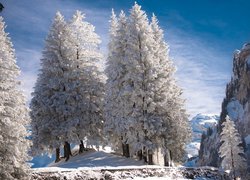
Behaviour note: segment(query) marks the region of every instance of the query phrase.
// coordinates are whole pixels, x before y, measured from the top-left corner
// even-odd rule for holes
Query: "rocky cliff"
[[[246,153],[249,164],[250,162],[250,142],[249,138],[250,132],[250,43],[243,46],[241,50],[236,50],[234,54],[233,63],[233,71],[231,81],[227,84],[226,89],[226,95],[222,103],[222,107],[219,124],[210,132],[204,134],[201,141],[201,145],[199,153],[199,165],[208,165],[218,167],[221,161],[218,155],[219,143],[219,135],[222,129],[221,125],[225,120],[226,115],[229,115],[232,120],[235,121],[236,126],[240,134],[245,141],[244,141],[243,145],[246,150]]]

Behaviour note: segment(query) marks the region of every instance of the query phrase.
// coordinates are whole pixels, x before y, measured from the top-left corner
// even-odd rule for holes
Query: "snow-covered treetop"
[[[16,64],[16,59],[14,53],[13,45],[11,42],[9,36],[8,38],[8,33],[5,32],[6,25],[2,16],[0,16],[0,43],[2,44],[0,50],[0,62],[2,67],[7,69],[5,69],[5,71],[1,72],[8,76],[12,78],[16,78],[20,73],[20,71],[17,65]],[[5,60],[8,58],[10,61]]]
[[[95,31],[95,27],[89,23],[83,20],[86,18],[82,12],[77,10],[75,14],[73,16],[69,24],[70,24],[71,30],[76,30],[71,32],[75,39],[77,43],[82,43],[85,47],[87,42],[89,46],[93,46],[96,44],[98,44],[98,46],[101,42],[100,37],[93,31]],[[77,44],[80,46],[81,46],[81,44]]]
[[[116,15],[114,11],[114,9],[112,9],[111,16],[109,22],[110,23],[110,27],[109,31],[110,39],[114,37],[115,37],[118,24],[118,21]]]

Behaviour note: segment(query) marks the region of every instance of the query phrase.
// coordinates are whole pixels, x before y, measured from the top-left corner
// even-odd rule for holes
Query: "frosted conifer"
[[[230,170],[233,177],[235,179],[236,177],[245,175],[245,174],[247,170],[247,165],[246,160],[244,156],[244,151],[242,146],[239,146],[242,142],[241,138],[236,128],[235,127],[234,121],[230,120],[231,119],[227,116],[225,121],[222,125],[222,131],[220,135],[221,138],[220,141],[222,143],[219,149],[219,153],[222,160],[221,165],[224,170]]]
[[[125,58],[126,41],[127,25],[127,19],[123,11],[121,11],[118,21],[113,11],[112,12],[110,30],[109,55],[107,59],[106,73],[108,78],[106,85],[106,95],[105,112],[106,114],[105,131],[114,147],[119,149],[120,143],[126,143],[126,139],[124,139],[125,127],[126,127],[124,123],[127,120],[123,113],[123,101],[121,98],[121,92],[123,88],[124,77],[126,73],[126,68],[124,64]],[[125,156],[129,156],[128,154]]]
[[[188,116],[184,108],[184,101],[181,96],[183,91],[178,87],[174,77],[175,68],[172,61],[169,56],[169,48],[164,39],[163,30],[159,27],[157,17],[153,14],[151,22],[151,27],[154,35],[155,45],[155,59],[158,59],[159,66],[158,67],[158,78],[156,78],[156,82],[160,88],[157,94],[161,94],[164,98],[160,98],[164,103],[163,107],[165,107],[166,117],[164,121],[167,124],[168,130],[164,132],[165,140],[163,149],[167,148],[167,152],[171,151],[176,153],[172,153],[172,158],[176,161],[181,161],[185,152],[185,145],[190,139],[191,135],[191,131],[188,120]]]
[[[71,97],[72,107],[74,107],[75,112],[71,114],[71,119],[75,122],[67,127],[69,127],[72,129],[71,133],[72,139],[75,134],[79,140],[87,139],[89,144],[93,144],[98,145],[103,139],[103,111],[104,89],[104,84],[105,76],[101,70],[100,66],[102,59],[102,55],[99,49],[99,45],[101,42],[100,38],[95,32],[95,27],[89,23],[84,20],[84,15],[80,11],[76,11],[74,15],[68,25],[68,30],[69,36],[67,48],[67,56],[69,60],[69,65],[72,69],[68,75],[70,84],[69,85],[69,89],[71,92]]]
[[[66,133],[62,131],[67,129],[61,125],[65,122],[64,113],[66,109],[65,104],[65,97],[64,74],[65,66],[62,62],[65,57],[65,53],[63,45],[64,41],[65,33],[65,28],[66,24],[62,15],[58,12],[57,12],[49,33],[46,39],[45,47],[42,53],[41,66],[37,81],[35,85],[34,91],[32,94],[32,98],[30,106],[31,110],[31,117],[33,147],[32,149],[34,154],[39,154],[42,152],[51,152],[55,148],[59,148],[62,143],[66,140]]]
[[[7,33],[5,33],[5,24],[2,17],[0,15],[0,179],[8,180],[19,179],[28,179],[28,170],[29,166],[26,162],[29,158],[27,154],[28,149],[30,145],[29,141],[27,139],[28,134],[26,128],[30,120],[28,115],[28,111],[25,105],[25,99],[22,93],[18,89],[18,85],[17,76],[21,73],[16,63],[13,46]]]

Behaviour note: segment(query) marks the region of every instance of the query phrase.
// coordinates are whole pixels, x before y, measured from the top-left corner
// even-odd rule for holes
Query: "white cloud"
[[[174,62],[177,67],[177,73],[176,73],[179,86],[183,87],[184,96],[187,100],[186,103],[188,112],[192,117],[198,113],[211,114],[219,114],[221,110],[221,104],[223,99],[225,95],[225,84],[229,81],[230,77],[230,69],[223,69],[223,67],[229,67],[228,63],[232,64],[231,63],[230,56],[226,55],[218,49],[212,47],[208,47],[206,43],[199,39],[193,34],[185,34],[185,32],[181,32],[178,30],[169,30],[167,38],[170,45],[171,56],[174,60]]]

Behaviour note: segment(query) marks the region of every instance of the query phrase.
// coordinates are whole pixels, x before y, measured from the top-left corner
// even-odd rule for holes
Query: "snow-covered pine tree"
[[[62,15],[57,13],[53,24],[47,39],[45,49],[43,52],[42,67],[36,85],[31,104],[32,114],[33,139],[35,143],[34,149],[51,151],[53,148],[57,148],[57,155],[61,144],[69,145],[68,141],[81,142],[81,148],[83,144],[82,139],[87,138],[89,143],[94,143],[97,145],[102,138],[102,129],[103,119],[102,115],[103,87],[103,81],[104,77],[98,67],[97,62],[101,60],[102,56],[98,50],[98,46],[100,42],[99,36],[94,31],[94,27],[88,23],[83,21],[83,15],[78,10],[69,23],[65,23]],[[65,147],[66,151],[71,152]],[[68,157],[68,153],[64,154]],[[58,155],[56,160],[58,160]]]
[[[117,151],[119,151],[119,147],[120,139],[119,135],[114,131],[115,129],[115,123],[117,110],[118,110],[116,106],[118,104],[113,103],[117,100],[119,90],[116,86],[117,77],[116,69],[117,71],[117,62],[115,54],[117,52],[115,48],[116,46],[116,38],[118,26],[118,21],[113,9],[112,10],[111,15],[109,23],[110,23],[109,32],[108,54],[106,65],[105,73],[107,77],[107,79],[105,87],[105,102],[104,109],[105,119],[104,128],[104,132],[108,139],[108,143]]]
[[[28,171],[29,165],[25,162],[29,160],[28,154],[28,150],[30,143],[27,138],[28,134],[26,128],[30,120],[28,114],[28,110],[25,104],[25,99],[22,93],[18,89],[19,82],[17,80],[17,76],[19,75],[20,71],[16,63],[13,46],[8,35],[5,31],[5,24],[2,17],[0,15],[0,179],[6,180],[21,179],[28,179]]]
[[[157,105],[158,114],[165,113],[167,117],[164,118],[164,126],[167,126],[168,130],[158,137],[156,141],[159,141],[160,146],[166,156],[166,157],[170,157],[170,153],[172,159],[176,161],[182,161],[185,151],[185,144],[190,140],[191,136],[191,129],[188,120],[188,116],[184,108],[184,101],[181,96],[182,90],[178,87],[174,77],[175,68],[172,61],[169,56],[169,48],[167,44],[164,39],[163,30],[159,27],[157,17],[153,14],[151,21],[151,26],[153,33],[153,37],[155,42],[154,49],[155,55],[154,60],[157,68],[157,76],[154,81],[155,86],[157,90],[155,90],[155,94],[163,96],[164,98],[154,100]],[[159,137],[164,137],[164,143],[162,143],[162,138],[160,141]],[[169,160],[167,160],[166,164],[169,164]]]
[[[103,115],[104,87],[105,76],[100,67],[102,59],[102,55],[99,49],[99,45],[101,42],[100,38],[95,32],[95,27],[89,23],[84,20],[84,15],[80,11],[76,11],[76,12],[69,23],[68,26],[69,39],[67,41],[67,59],[69,59],[69,67],[73,69],[69,72],[68,79],[68,88],[71,93],[71,99],[69,99],[69,103],[72,103],[72,107],[74,107],[75,112],[71,116],[74,123],[68,126],[71,128],[71,134],[73,140],[75,136],[79,143],[80,140],[87,139],[87,144],[98,145],[103,141],[103,124],[104,120]]]
[[[60,151],[60,147],[67,139],[67,129],[65,125],[65,113],[67,113],[69,108],[65,104],[66,99],[65,95],[66,87],[65,88],[64,72],[68,65],[63,64],[63,61],[66,57],[64,49],[65,49],[64,44],[65,39],[66,23],[62,15],[58,12],[57,12],[52,25],[49,33],[46,39],[45,47],[42,53],[41,66],[40,72],[32,94],[32,98],[30,106],[31,110],[30,114],[32,119],[31,123],[32,129],[32,139],[33,143],[32,152],[35,154],[39,154],[43,152],[47,152],[51,153],[54,148],[56,148],[56,161],[60,160],[59,159]]]
[[[220,135],[221,138],[220,141],[222,143],[219,149],[219,153],[222,160],[221,165],[224,170],[230,170],[233,178],[236,179],[236,177],[240,177],[244,175],[246,175],[247,169],[247,165],[246,160],[244,156],[244,151],[242,146],[240,145],[242,142],[241,138],[236,128],[235,127],[234,121],[230,120],[231,119],[227,116],[225,121],[222,125],[222,131]]]
[[[124,12],[121,10],[118,21],[112,9],[112,13],[110,23],[110,35],[109,50],[109,54],[107,60],[106,72],[108,79],[107,78],[106,88],[105,111],[106,122],[105,123],[105,131],[114,149],[118,150],[118,152],[122,145],[123,156],[129,157],[129,153],[128,144],[126,144],[126,139],[124,138],[126,131],[126,127],[124,123],[126,122],[126,117],[123,113],[123,101],[120,94],[123,88],[124,77],[126,73],[126,68],[124,64],[125,58],[126,41],[127,25],[127,19]]]
[[[173,77],[174,68],[168,55],[168,48],[163,39],[162,31],[157,25],[156,20],[150,26],[146,15],[139,5],[135,4],[130,11],[130,16],[128,21],[126,37],[126,47],[124,56],[123,67],[126,70],[122,79],[119,91],[119,97],[122,104],[119,114],[120,113],[124,119],[120,119],[119,125],[124,127],[116,129],[124,139],[132,148],[132,153],[146,148],[149,152],[150,155],[153,150],[160,147],[166,153],[167,149],[174,150],[174,147],[181,148],[182,155],[187,138],[183,138],[190,136],[187,120],[187,116],[183,108],[183,102],[180,97],[181,93],[180,89],[176,85],[176,83]],[[176,133],[180,133],[180,139],[173,138]],[[175,156],[175,160],[180,160],[180,156]],[[179,130],[183,128],[184,129],[183,133]],[[153,156],[149,156],[149,162],[152,157]],[[176,142],[176,146],[172,145]]]
[[[126,35],[127,40],[126,44],[124,65],[126,70],[126,74],[124,76],[122,84],[122,89],[120,93],[121,99],[123,104],[122,113],[126,119],[123,120],[124,130],[122,133],[125,139],[131,148],[131,153],[133,153],[141,150],[145,147],[152,150],[155,146],[154,142],[151,141],[152,136],[157,132],[156,128],[160,130],[159,126],[155,127],[161,123],[159,121],[155,121],[156,123],[149,128],[151,112],[148,112],[148,104],[150,107],[152,100],[151,98],[154,93],[150,92],[149,85],[150,87],[150,78],[155,75],[149,73],[154,73],[153,64],[152,62],[153,58],[153,45],[154,41],[152,32],[149,25],[147,17],[144,11],[142,11],[140,7],[136,3],[130,11],[130,16],[128,22],[128,27]],[[155,130],[154,134],[152,132]]]

